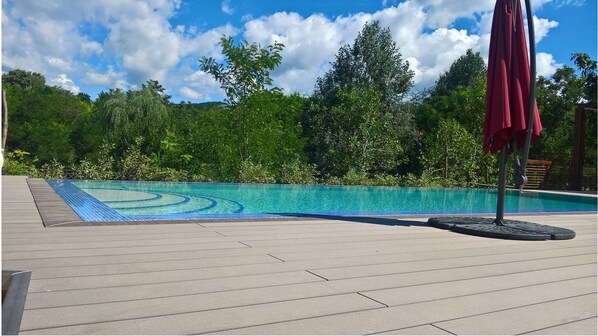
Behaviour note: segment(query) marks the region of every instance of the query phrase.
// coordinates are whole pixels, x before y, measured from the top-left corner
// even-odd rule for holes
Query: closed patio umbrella
[[[520,221],[504,220],[504,203],[506,188],[506,163],[508,155],[512,152],[515,171],[515,183],[518,187],[524,185],[527,181],[525,170],[531,142],[539,137],[542,128],[535,100],[535,39],[530,0],[526,1],[531,60],[529,64],[520,0],[497,0],[494,11],[490,43],[487,82],[486,112],[483,128],[483,149],[486,154],[501,151],[499,163],[499,180],[496,219],[473,217],[448,217],[430,218],[429,223],[433,226],[458,232],[480,236],[508,239],[529,240],[572,239],[576,232],[566,229]],[[518,156],[518,148],[524,148],[521,162]]]
[[[538,138],[542,128],[535,100],[530,95],[530,71],[522,12],[520,6],[514,7],[514,0],[498,0],[495,7],[490,44],[489,54],[487,84],[486,112],[483,130],[483,148],[485,153],[491,152],[495,153],[505,147],[513,140],[520,149],[524,146],[528,123],[530,108],[530,104],[533,104],[533,124],[529,125],[532,130],[532,141]]]

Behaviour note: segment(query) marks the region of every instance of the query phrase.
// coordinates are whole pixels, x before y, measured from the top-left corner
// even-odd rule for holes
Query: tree
[[[7,135],[6,147],[8,151],[21,150],[30,153],[37,161],[39,166],[56,160],[63,165],[70,165],[74,163],[77,156],[72,141],[73,128],[76,120],[89,111],[89,105],[82,102],[70,92],[58,87],[41,86],[40,76],[24,71],[16,71],[12,73],[28,75],[20,78],[21,82],[11,80],[11,75],[3,88],[6,92],[8,107],[9,105],[8,116],[11,122],[11,128]]]
[[[316,89],[303,116],[304,132],[308,139],[307,151],[312,163],[316,164],[323,173],[341,176],[352,170],[368,173],[397,173],[400,165],[406,162],[406,149],[414,142],[415,136],[412,112],[404,106],[402,100],[412,85],[413,72],[409,68],[408,62],[403,60],[388,28],[381,28],[378,21],[365,25],[353,44],[341,47],[330,70],[322,77],[317,80]]]
[[[309,143],[312,150],[312,156],[318,159],[317,163],[323,173],[335,176],[343,176],[351,170],[367,174],[389,173],[396,172],[397,166],[405,162],[405,141],[402,137],[404,133],[400,131],[401,124],[390,111],[384,108],[379,91],[373,87],[367,87],[360,91],[347,89],[338,91],[336,100],[337,104],[331,107],[324,105],[312,105],[314,119],[310,124],[309,135]]]
[[[592,102],[597,102],[597,90],[598,92],[597,83],[597,62],[591,59],[590,56],[584,53],[574,53],[571,58],[575,63],[577,67],[581,72],[582,76],[582,80],[584,81],[585,99],[586,99]]]
[[[450,119],[440,120],[437,128],[432,135],[425,140],[426,149],[421,159],[426,170],[430,176],[439,176],[446,180],[451,180],[463,185],[474,185],[483,181],[484,176],[487,184],[489,183],[490,176],[494,177],[495,168],[493,169],[495,161],[490,159],[482,153],[482,149],[479,142],[464,128],[457,121]]]
[[[591,60],[587,54],[577,53],[571,56],[581,73],[580,77],[572,67],[564,66],[558,70],[549,78],[539,77],[537,83],[537,101],[542,121],[543,129],[541,137],[531,147],[530,155],[543,159],[564,163],[570,162],[572,156],[575,110],[578,103],[596,101],[596,61]],[[587,113],[587,126],[584,163],[596,165],[596,128],[597,122],[595,113]]]
[[[143,137],[144,143],[139,145],[146,153],[157,151],[159,147],[159,143],[165,133],[167,124],[168,96],[163,95],[164,89],[157,81],[148,80],[147,84],[143,84],[141,90],[130,90],[126,93],[119,89],[113,90],[106,94],[100,94],[98,107],[104,130],[109,132],[111,139],[116,145],[116,152],[121,153],[127,148],[139,137]]]
[[[436,82],[430,93],[431,96],[448,96],[459,87],[470,87],[475,85],[481,80],[485,78],[487,71],[485,63],[479,52],[474,53],[471,49],[468,49],[465,55],[460,56],[458,59],[451,64],[450,68],[441,75]]]
[[[212,57],[201,57],[199,61],[201,70],[211,74],[221,84],[221,88],[226,92],[227,100],[230,104],[235,105],[242,99],[247,97],[255,93],[263,92],[267,86],[273,85],[270,76],[270,72],[278,66],[283,58],[280,54],[285,45],[276,42],[265,49],[256,43],[250,44],[244,40],[236,45],[231,37],[222,36],[219,43],[222,48],[222,52],[225,57],[224,63],[219,63]]]
[[[330,70],[322,77],[317,79],[315,95],[320,96],[329,104],[333,104],[339,90],[361,89],[367,86],[374,86],[381,95],[381,99],[385,104],[390,105],[400,102],[411,87],[414,74],[409,68],[409,63],[403,60],[398,48],[391,35],[389,28],[382,28],[377,20],[370,24],[366,23],[352,45],[346,45],[340,48]]]
[[[10,85],[20,87],[21,89],[34,88],[38,89],[43,89],[46,83],[45,78],[42,74],[34,72],[17,69],[2,75],[2,85]]]

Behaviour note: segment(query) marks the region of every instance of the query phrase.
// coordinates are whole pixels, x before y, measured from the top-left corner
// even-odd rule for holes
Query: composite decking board
[[[273,274],[241,276],[225,278],[180,281],[173,279],[169,282],[132,285],[128,286],[110,287],[70,290],[50,291],[30,289],[27,299],[26,308],[50,307],[126,301],[187,295],[192,294],[233,291],[242,289],[263,288],[285,285],[307,283],[325,283],[323,279],[304,271],[296,271]]]
[[[385,233],[377,232],[359,232],[355,234],[340,231],[336,233],[320,234],[294,234],[232,237],[227,236],[223,236],[215,232],[211,235],[195,237],[190,236],[175,238],[149,239],[109,240],[82,242],[48,242],[38,239],[35,241],[24,239],[20,242],[14,242],[4,245],[5,251],[18,250],[24,251],[45,250],[54,249],[58,250],[77,249],[109,248],[129,246],[152,246],[186,244],[239,241],[259,247],[263,245],[269,246],[276,245],[288,245],[289,240],[299,244],[312,241],[323,241],[326,243],[330,243],[350,241],[377,241],[381,239],[398,240],[424,239],[431,238],[441,238],[446,237],[446,233],[435,231],[415,233],[401,232],[389,232]]]
[[[303,252],[271,253],[272,255],[283,260],[289,261],[317,259],[340,258],[355,256],[372,256],[392,254],[414,253],[423,254],[440,254],[449,250],[451,255],[455,253],[458,255],[464,253],[487,254],[491,251],[503,252],[518,251],[546,250],[558,248],[564,248],[595,245],[593,239],[578,239],[574,241],[557,246],[549,243],[545,244],[526,244],[521,242],[513,241],[484,240],[477,242],[469,242],[464,244],[446,243],[429,245],[403,246],[383,246],[360,249],[354,249],[346,251],[325,251]]]
[[[541,270],[501,275],[497,274],[492,276],[492,284],[489,284],[489,277],[482,277],[470,279],[447,281],[429,284],[369,291],[362,291],[361,293],[371,298],[388,306],[396,306],[425,301],[430,301],[442,299],[450,297],[462,296],[491,291],[523,287],[540,284],[580,278],[593,277],[597,275],[597,270],[594,266],[596,259],[594,258],[593,262],[582,265],[558,268],[544,269]]]
[[[431,324],[427,324],[421,326],[411,327],[402,329],[385,331],[386,332],[375,333],[375,335],[454,335]]]
[[[247,305],[251,305],[292,300],[312,297],[329,296],[355,292],[350,290],[343,291],[332,288],[326,283],[307,283],[303,284],[273,287],[248,289],[225,292],[198,294],[189,294],[182,296],[117,302],[89,305],[66,306],[47,308],[26,309],[24,316],[24,329],[33,329],[44,327],[111,321],[190,312],[197,311],[219,309]],[[595,270],[583,273],[580,267],[565,268],[566,271],[572,271],[572,274],[560,274],[553,269],[533,272],[520,273],[519,277],[530,276],[537,276],[534,280],[528,280],[526,285],[531,285],[569,279],[590,274],[596,274]],[[520,282],[503,284],[499,287],[492,288],[495,290],[518,287],[522,285]],[[475,291],[469,289],[468,294],[487,292],[487,288]],[[515,279],[515,276],[507,276],[499,279]],[[463,295],[462,293],[454,293],[451,297]],[[367,297],[373,298],[366,292]],[[429,299],[429,297],[422,297],[422,299]],[[460,284],[467,286],[466,282]]]
[[[342,291],[354,291],[365,292],[369,291],[401,288],[405,287],[456,281],[468,279],[486,279],[486,281],[492,281],[491,277],[526,272],[552,270],[556,268],[565,269],[581,267],[595,269],[595,257],[588,256],[583,258],[575,257],[566,257],[555,259],[550,259],[539,261],[524,261],[505,264],[498,267],[495,265],[485,265],[472,267],[452,269],[442,269],[374,276],[333,280],[327,282],[329,287]]]
[[[63,257],[79,257],[109,255],[149,253],[170,252],[196,250],[218,250],[212,254],[205,254],[210,256],[220,255],[224,256],[237,255],[238,251],[226,251],[223,249],[233,249],[237,247],[256,249],[257,248],[239,242],[233,241],[229,242],[197,244],[171,245],[151,247],[96,248],[92,249],[62,250],[29,251],[7,252],[2,256],[7,259],[26,259],[35,258],[41,256],[48,258]],[[399,239],[375,240],[321,243],[319,244],[308,244],[280,245],[268,246],[266,250],[272,253],[280,252],[321,251],[343,249],[352,249],[377,246],[390,246],[401,244],[405,246],[427,244],[434,244],[454,242],[455,243],[462,243],[478,241],[477,237],[473,237],[464,235],[447,233],[447,237],[437,238],[411,240]],[[243,251],[242,254],[247,252]]]
[[[169,315],[131,320],[100,323],[54,328],[48,328],[33,330],[31,334],[181,334],[191,334],[204,333],[225,328],[229,326],[244,326],[269,323],[281,321],[333,314],[350,311],[357,311],[381,307],[382,306],[358,294],[337,295],[332,299],[324,297],[273,303],[182,314]],[[27,330],[21,334],[30,334]]]
[[[26,309],[23,316],[22,329],[33,329],[124,320],[156,316],[169,315],[245,306],[310,298],[332,296],[340,294],[339,292],[332,289],[321,283],[304,283],[298,284],[236,290],[234,291],[194,294],[189,294],[182,296],[174,296],[151,299],[134,300],[86,305],[65,306],[48,308]]]
[[[281,261],[271,256],[266,254],[262,255],[254,255],[219,258],[209,258],[199,259],[195,258],[179,260],[155,261],[150,261],[134,263],[108,264],[80,265],[76,267],[68,266],[63,266],[41,267],[36,265],[43,265],[43,260],[38,263],[33,263],[5,262],[3,267],[15,267],[20,265],[34,271],[32,274],[32,279],[43,279],[73,277],[100,275],[126,274],[174,270],[195,269],[204,269],[207,271],[214,267],[249,265],[268,263],[276,263]]]
[[[537,251],[522,253],[505,253],[498,255],[486,255],[454,258],[438,259],[433,259],[399,262],[371,265],[364,265],[328,268],[315,268],[309,269],[309,271],[322,277],[330,280],[335,279],[352,278],[408,272],[433,269],[458,268],[493,264],[498,265],[511,262],[531,260],[538,260],[570,256],[595,255],[596,251],[595,247],[582,247],[559,250]]]
[[[504,249],[509,252],[567,248],[585,246],[595,246],[595,240],[593,236],[591,239],[577,239],[567,242],[545,242],[541,244],[523,244],[519,243],[512,245],[507,244],[513,241],[483,240],[477,243],[457,244],[445,244],[401,247],[393,246],[383,247],[375,246],[367,248],[338,251],[282,253],[268,253],[273,251],[262,249],[239,249],[230,256],[222,255],[210,255],[210,253],[221,252],[213,250],[139,254],[81,257],[46,258],[42,257],[30,259],[3,260],[6,265],[13,265],[28,268],[71,268],[75,273],[78,268],[72,266],[94,266],[122,265],[129,263],[145,263],[169,261],[177,261],[191,259],[195,260],[211,259],[242,258],[246,257],[270,255],[278,259],[290,261],[317,259],[331,259],[364,256],[373,256],[391,254],[404,254],[415,253],[419,256],[424,257],[448,251],[457,254],[469,251],[473,254],[485,254],[489,251]],[[211,262],[210,260],[206,260],[202,262]]]
[[[526,333],[529,335],[598,335],[598,320],[597,316],[592,318],[584,319],[585,320],[574,321],[530,332]]]
[[[574,297],[497,312],[485,314],[438,323],[434,324],[441,328],[455,334],[463,335],[470,334],[525,334],[531,331],[542,329],[575,321],[583,320],[597,316],[596,306],[597,302],[597,293],[590,294]],[[512,322],[506,324],[503,322],[507,320]]]
[[[327,267],[349,267],[362,265],[385,264],[401,262],[449,259],[465,257],[471,254],[470,250],[459,253],[458,249],[450,255],[440,252],[432,253],[404,254],[400,255],[388,254],[373,256],[342,257],[336,258],[324,258],[316,260],[308,260],[286,261],[284,265],[280,264],[282,260],[267,254],[262,254],[238,257],[173,260],[111,265],[97,265],[80,266],[76,268],[70,267],[53,267],[33,268],[32,279],[101,276],[124,274],[152,273],[146,275],[146,279],[156,272],[175,271],[204,272],[213,276],[234,273],[272,273],[291,270],[300,270]],[[476,255],[493,255],[499,252],[514,252],[504,249],[490,249],[482,251]],[[564,252],[577,254],[581,251],[588,252],[595,250],[595,246],[587,245],[588,249],[576,250],[569,248]],[[521,249],[516,253],[537,251],[532,249]],[[546,249],[539,249],[539,251],[546,251]],[[19,263],[12,262],[13,266]]]
[[[249,248],[249,247],[233,240],[229,242],[218,242],[212,243],[190,244],[151,246],[128,247],[110,248],[78,249],[59,250],[21,251],[12,252],[8,251],[3,253],[3,257],[7,259],[25,259],[36,258],[36,256],[43,256],[48,258],[55,257],[69,257],[88,256],[109,255],[132,254],[154,253],[178,251],[211,250]]]
[[[369,334],[433,323],[520,307],[595,293],[596,289],[596,278],[585,278],[497,291],[490,291],[486,293],[437,300],[379,309],[348,313],[256,326],[245,328],[231,329],[210,333],[217,334],[362,334]]]
[[[524,260],[553,259],[573,256],[572,261],[589,259],[595,261],[595,248],[568,249],[558,253],[552,253],[543,251],[533,256],[521,257],[517,254],[505,255],[500,258],[472,258],[466,257],[452,259],[396,262],[378,265],[388,270],[384,271],[353,273],[344,271],[358,268],[363,266],[348,266],[352,263],[338,263],[333,259],[327,261],[313,262],[282,262],[220,267],[159,271],[147,271],[140,273],[132,273],[44,279],[31,279],[30,284],[30,291],[35,292],[125,286],[166,282],[172,279],[179,281],[184,281],[204,279],[224,279],[237,276],[262,275],[275,275],[280,273],[307,270],[316,275],[329,280],[337,279],[362,277],[374,275],[383,275],[428,270],[458,268],[490,264],[503,264]],[[310,265],[315,269],[319,266],[334,266],[334,268],[326,268],[327,272],[310,269]],[[330,270],[342,270],[344,276],[331,276]]]
[[[150,236],[162,233],[167,233],[175,227],[178,231],[172,234],[194,233],[209,232],[217,232],[222,235],[228,236],[251,235],[290,234],[297,233],[301,234],[306,233],[315,233],[338,232],[340,228],[335,226],[310,226],[308,227],[299,225],[295,226],[287,226],[282,229],[275,230],[267,229],[256,229],[237,231],[229,231],[211,228],[205,228],[197,224],[185,224],[186,229],[179,229],[180,225],[172,224],[165,224],[165,226],[150,226],[154,229],[144,230],[149,232],[142,232],[138,229],[133,230],[129,227],[130,232],[121,232],[119,233],[126,236],[137,235],[137,234]],[[94,232],[103,237],[115,236],[116,230],[106,230],[103,225],[103,232],[96,230],[92,227],[85,227],[81,230],[66,230],[66,228],[49,228],[43,231],[44,235],[39,234],[30,236],[35,237],[41,238],[46,237],[89,237],[89,232]],[[357,225],[350,227],[342,227],[343,232],[388,232],[397,229],[393,227],[373,227],[366,225]],[[77,229],[80,227],[71,227]],[[423,230],[429,230],[429,227]],[[160,231],[155,230],[160,229]]]

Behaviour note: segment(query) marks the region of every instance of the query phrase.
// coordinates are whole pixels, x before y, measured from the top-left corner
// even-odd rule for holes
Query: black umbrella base
[[[429,224],[435,227],[449,230],[460,233],[484,237],[515,240],[563,240],[575,238],[575,232],[568,229],[514,220],[503,220],[503,225],[498,225],[494,223],[495,219],[476,217],[437,217],[428,219]]]

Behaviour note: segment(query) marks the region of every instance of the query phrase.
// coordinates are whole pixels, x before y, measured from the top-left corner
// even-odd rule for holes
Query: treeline
[[[92,101],[86,93],[75,95],[61,88],[48,86],[43,75],[17,69],[1,75],[9,112],[9,125],[3,173],[62,178],[70,170],[74,178],[142,180],[352,184],[424,186],[471,186],[497,183],[497,157],[482,155],[481,144],[485,102],[486,66],[479,54],[468,50],[428,90],[410,95],[414,74],[400,53],[388,30],[375,22],[365,25],[353,44],[343,46],[338,52],[330,70],[316,81],[314,93],[310,97],[284,94],[281,89],[273,87],[270,73],[280,64],[283,45],[276,43],[265,48],[245,41],[236,44],[231,37],[223,37],[220,42],[225,61],[221,63],[202,56],[198,66],[219,82],[227,97],[224,103],[193,104],[188,102],[172,103],[161,84],[151,79],[136,90],[111,89]],[[565,162],[571,161],[575,107],[579,102],[596,101],[596,63],[583,53],[572,55],[580,73],[565,65],[550,78],[539,77],[537,98],[544,129],[541,138],[532,147],[531,158]],[[596,165],[596,115],[588,119],[586,163]]]

